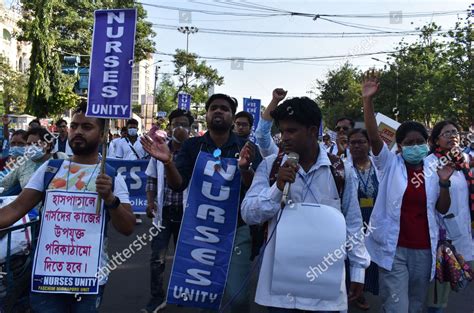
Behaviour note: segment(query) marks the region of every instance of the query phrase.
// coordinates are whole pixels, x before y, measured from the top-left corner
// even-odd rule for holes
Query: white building
[[[141,105],[141,114],[144,128],[149,129],[153,121],[153,111],[154,79],[154,73],[155,69],[153,65],[153,56],[150,54],[147,59],[141,61],[137,64],[134,65],[132,77],[132,104],[136,105],[137,104]]]
[[[11,9],[5,6],[3,0],[0,0],[0,53],[10,64],[11,68],[24,73],[28,70],[31,51],[31,44],[24,42],[17,41],[14,35],[20,31],[17,25],[17,23],[22,17],[20,13],[16,10]]]

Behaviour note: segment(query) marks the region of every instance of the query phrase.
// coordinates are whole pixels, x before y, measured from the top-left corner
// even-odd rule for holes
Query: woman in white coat
[[[378,194],[370,220],[371,226],[375,228],[366,239],[366,245],[372,260],[379,266],[379,287],[384,313],[415,313],[422,312],[429,283],[434,276],[436,248],[438,241],[438,213],[446,214],[450,205],[448,189],[436,189],[430,181],[434,175],[428,176],[430,170],[424,160],[429,150],[427,143],[428,135],[424,126],[417,122],[410,121],[402,123],[396,132],[396,142],[400,153],[396,154],[390,151],[379,136],[372,100],[379,87],[377,75],[373,71],[366,74],[362,87],[362,93],[364,108],[364,119],[371,144],[374,162],[380,173],[380,181]],[[436,172],[440,182],[447,182],[455,169],[446,166]]]
[[[448,188],[451,203],[447,217],[440,220],[440,233],[445,234],[447,240],[451,240],[458,253],[462,255],[466,261],[473,261],[473,250],[471,232],[470,198],[472,195],[471,184],[472,178],[469,173],[469,156],[463,153],[459,145],[460,141],[460,128],[454,121],[441,121],[434,126],[430,137],[431,153],[425,160],[435,174],[437,168],[442,165],[448,163],[455,167],[455,171],[444,188]],[[435,290],[434,286],[435,282],[432,282],[428,295],[428,313],[442,313],[447,306],[450,288],[449,283],[439,284]],[[437,190],[444,187],[439,186],[439,181],[436,174],[432,182]],[[436,304],[434,295],[435,291],[437,293]]]
[[[348,148],[350,152],[350,157],[346,158],[344,161],[353,171],[356,182],[359,204],[364,225],[364,233],[367,235],[369,228],[365,225],[369,225],[370,219],[377,196],[379,183],[379,174],[371,157],[369,154],[371,149],[370,141],[366,130],[359,128],[354,128],[347,134],[348,142]],[[369,292],[375,295],[379,295],[378,272],[377,264],[372,262],[365,272],[364,291]],[[362,295],[355,301],[355,305],[360,309],[365,311],[371,308],[366,298]],[[346,259],[346,270],[349,270]]]

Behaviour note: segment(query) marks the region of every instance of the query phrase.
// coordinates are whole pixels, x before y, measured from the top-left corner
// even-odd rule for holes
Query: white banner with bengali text
[[[46,191],[45,203],[42,214],[41,226],[34,261],[32,275],[32,292],[55,293],[98,294],[98,281],[96,274],[98,270],[103,242],[104,222],[104,210],[102,209],[100,214],[96,214],[96,206],[98,199],[98,194],[94,192],[80,192],[50,190]]]

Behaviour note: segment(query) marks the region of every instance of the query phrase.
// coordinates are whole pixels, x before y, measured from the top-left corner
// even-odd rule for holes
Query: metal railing
[[[26,262],[21,265],[20,271],[17,271],[17,268],[12,268],[12,259],[19,254],[12,254],[12,234],[14,231],[23,230],[27,231],[30,227],[31,238],[30,245],[22,256],[33,255],[36,246],[38,233],[39,219],[34,220],[20,225],[13,226],[0,230],[0,239],[4,239],[6,236],[7,242],[7,248],[5,262],[0,264],[0,284],[4,289],[4,298],[0,300],[0,312],[2,308],[8,313],[17,304],[22,301],[28,301],[28,299],[22,299],[21,293],[17,290],[24,290],[17,285],[21,284],[25,285],[25,279],[18,279],[18,277],[25,277],[31,269],[30,263]]]

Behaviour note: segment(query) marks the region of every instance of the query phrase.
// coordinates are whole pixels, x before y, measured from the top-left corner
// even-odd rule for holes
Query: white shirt
[[[164,176],[164,166],[162,162],[152,157],[149,162],[145,174],[148,176],[157,179],[157,194],[156,198],[157,206],[156,221],[161,223],[162,219],[162,212],[164,200],[164,187],[165,181]]]
[[[69,156],[72,156],[74,154],[70,146],[68,139],[66,139],[66,151],[64,153]],[[60,151],[59,150],[59,137],[57,137],[56,140],[55,146],[52,152],[52,153]]]
[[[95,164],[90,165],[76,163],[65,160],[48,187],[49,188],[45,188],[44,183],[44,176],[49,162],[45,162],[34,174],[25,188],[32,189],[43,192],[47,189],[78,191],[88,191],[95,192],[96,190],[95,180],[100,171],[100,167]],[[115,178],[114,187],[114,195],[118,197],[121,203],[130,204],[129,193],[124,178],[118,173]],[[105,235],[103,247],[101,254],[100,268],[105,268],[109,261],[107,250],[107,239],[106,234],[102,234]],[[67,185],[59,188],[54,187],[55,183],[61,180],[67,181]],[[102,285],[106,283],[107,277],[99,283]],[[77,184],[78,180],[81,180],[85,184]],[[78,189],[78,185],[83,188]],[[74,171],[70,171],[70,169],[74,169]]]
[[[388,150],[385,143],[379,155],[373,157],[374,163],[379,172],[380,178],[378,193],[370,220],[370,224],[375,228],[366,239],[365,243],[373,262],[385,269],[391,271],[399,237],[401,208],[403,197],[408,184],[407,170],[404,160],[400,154],[396,154]],[[436,173],[430,175],[430,170],[427,162],[424,162],[425,189],[427,200],[427,213],[432,259],[431,278],[433,278],[435,273],[436,253],[438,241],[439,229],[437,221],[440,215],[435,208],[439,193],[439,189],[434,186],[438,185],[431,182]]]
[[[165,193],[165,186],[166,182],[165,179],[165,175],[164,164],[160,161],[152,157],[149,162],[145,174],[148,176],[157,179],[157,195],[156,199],[157,205],[156,222],[162,222],[162,213],[164,201]],[[183,208],[186,208],[186,204],[188,192],[188,187],[183,192]]]
[[[113,151],[110,152],[109,157],[112,158],[127,160],[135,160],[147,158],[148,154],[143,148],[138,137],[136,141],[133,146],[128,138],[119,138],[112,141],[114,145]]]
[[[461,171],[455,171],[450,178],[451,186],[449,190],[451,201],[451,205],[447,214],[451,213],[455,215],[454,220],[459,228],[459,230],[462,235],[454,240],[453,243],[458,253],[462,255],[466,261],[474,260],[474,256],[473,241],[471,233],[471,223],[469,203],[469,193],[467,181],[463,172]],[[439,191],[439,178],[436,172],[436,168],[439,158],[435,155],[431,153],[425,160],[433,170],[433,178],[429,181],[434,185],[433,188]],[[446,230],[445,219],[440,218],[440,225]],[[447,232],[447,238],[452,239],[449,234]]]
[[[331,141],[331,145],[329,146],[328,146],[324,143],[323,142],[324,149],[325,147],[326,152],[332,154],[337,155],[338,150],[337,145],[334,141]]]
[[[272,155],[265,158],[259,166],[254,177],[253,182],[242,203],[241,210],[242,217],[247,224],[260,224],[269,220],[268,234],[271,234],[275,226],[282,196],[282,192],[277,188],[276,183],[269,187],[269,175],[276,155]],[[255,301],[260,305],[303,310],[318,311],[324,310],[333,311],[347,310],[347,296],[344,278],[342,278],[340,291],[337,301],[326,301],[318,299],[316,294],[314,298],[294,297],[294,301],[288,301],[288,296],[274,295],[270,293],[271,287],[273,258],[275,251],[275,237],[272,237],[266,248],[258,282]],[[295,202],[317,203],[327,205],[341,209],[341,201],[330,169],[331,163],[321,143],[318,159],[307,173],[300,167],[295,181],[291,186],[291,199]],[[353,234],[360,233],[362,225],[362,219],[357,196],[357,191],[353,174],[350,168],[345,167],[345,184],[342,205],[342,212],[345,216],[347,229],[347,238],[356,238]],[[370,257],[363,242],[358,241],[348,252],[351,268],[351,281],[364,283],[365,268],[370,265]],[[286,161],[286,156],[282,159],[282,164]],[[312,188],[308,188],[308,181]]]

